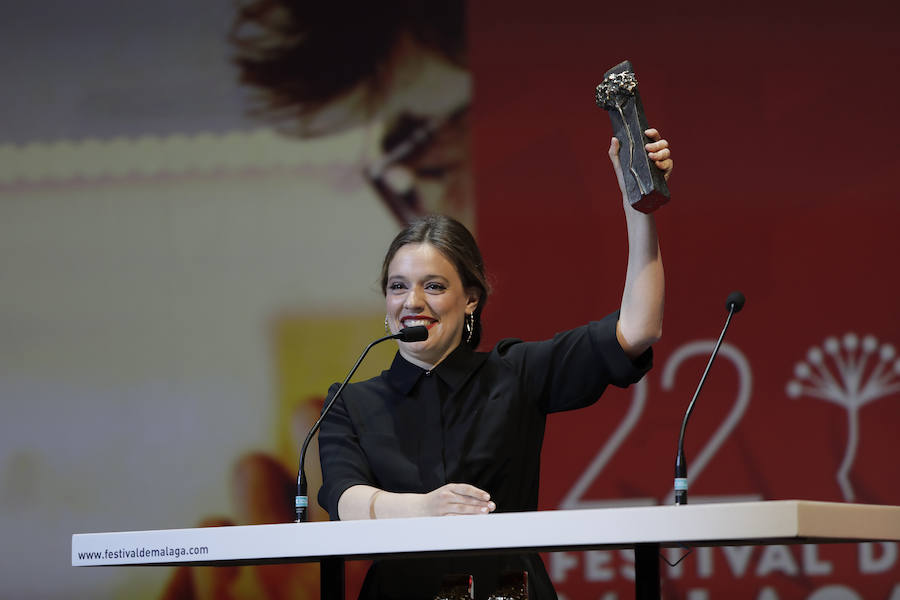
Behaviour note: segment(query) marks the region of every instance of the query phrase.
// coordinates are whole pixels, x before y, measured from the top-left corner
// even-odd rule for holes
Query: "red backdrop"
[[[593,104],[593,89],[604,71],[626,58],[634,63],[649,121],[671,141],[677,167],[670,183],[673,199],[657,216],[668,284],[664,334],[644,390],[612,390],[592,409],[551,417],[543,457],[541,507],[668,501],[679,424],[706,360],[711,342],[725,321],[724,298],[735,288],[747,294],[746,308],[735,319],[727,340],[730,346],[714,368],[687,433],[692,496],[786,498],[900,504],[897,428],[900,421],[900,364],[893,348],[900,342],[896,229],[899,215],[896,190],[900,56],[897,8],[856,3],[834,9],[810,3],[800,8],[774,3],[744,8],[624,6],[592,2],[559,2],[538,7],[502,1],[469,4],[471,62],[475,78],[474,145],[479,238],[496,288],[486,313],[487,345],[509,335],[538,340],[616,309],[624,277],[626,240],[619,196],[606,153],[611,133],[607,115]],[[696,598],[900,598],[900,565],[895,544],[876,545],[703,550],[664,575],[669,596]],[[569,598],[630,596],[629,559],[619,553],[571,554],[547,558],[559,591]]]

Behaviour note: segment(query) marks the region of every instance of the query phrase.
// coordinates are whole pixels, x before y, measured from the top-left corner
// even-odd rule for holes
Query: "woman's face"
[[[477,292],[472,289],[464,289],[461,279],[454,265],[432,245],[427,243],[406,244],[398,250],[389,264],[386,291],[386,311],[390,330],[393,334],[405,327],[424,325],[429,329],[429,337],[423,342],[399,343],[401,355],[414,364],[430,370],[458,346],[461,340],[466,315],[474,312],[478,302]]]

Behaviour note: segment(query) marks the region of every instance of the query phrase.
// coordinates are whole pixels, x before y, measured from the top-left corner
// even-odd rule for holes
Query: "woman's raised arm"
[[[660,338],[662,330],[664,295],[664,275],[654,216],[644,214],[632,208],[627,199],[623,174],[618,154],[620,145],[616,138],[612,138],[609,150],[610,159],[614,167],[622,194],[628,235],[628,257],[626,278],[617,330],[617,339],[628,356],[635,359]],[[649,156],[664,173],[667,180],[673,167],[669,146],[656,129],[649,129],[644,132],[652,141],[646,145]]]

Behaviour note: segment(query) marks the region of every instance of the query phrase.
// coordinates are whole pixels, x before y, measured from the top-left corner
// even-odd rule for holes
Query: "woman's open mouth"
[[[424,326],[430,329],[432,327],[437,323],[437,320],[432,318],[419,316],[409,316],[401,318],[400,322],[403,327]]]

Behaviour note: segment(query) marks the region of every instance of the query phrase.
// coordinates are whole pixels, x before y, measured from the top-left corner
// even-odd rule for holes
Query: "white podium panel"
[[[72,566],[144,565],[237,562],[315,561],[330,557],[359,558],[387,557],[421,553],[532,551],[634,547],[639,544],[680,545],[755,545],[759,544],[882,541],[900,540],[900,507],[789,500],[760,502],[508,513],[490,515],[245,526],[123,532],[74,534],[72,538]]]

